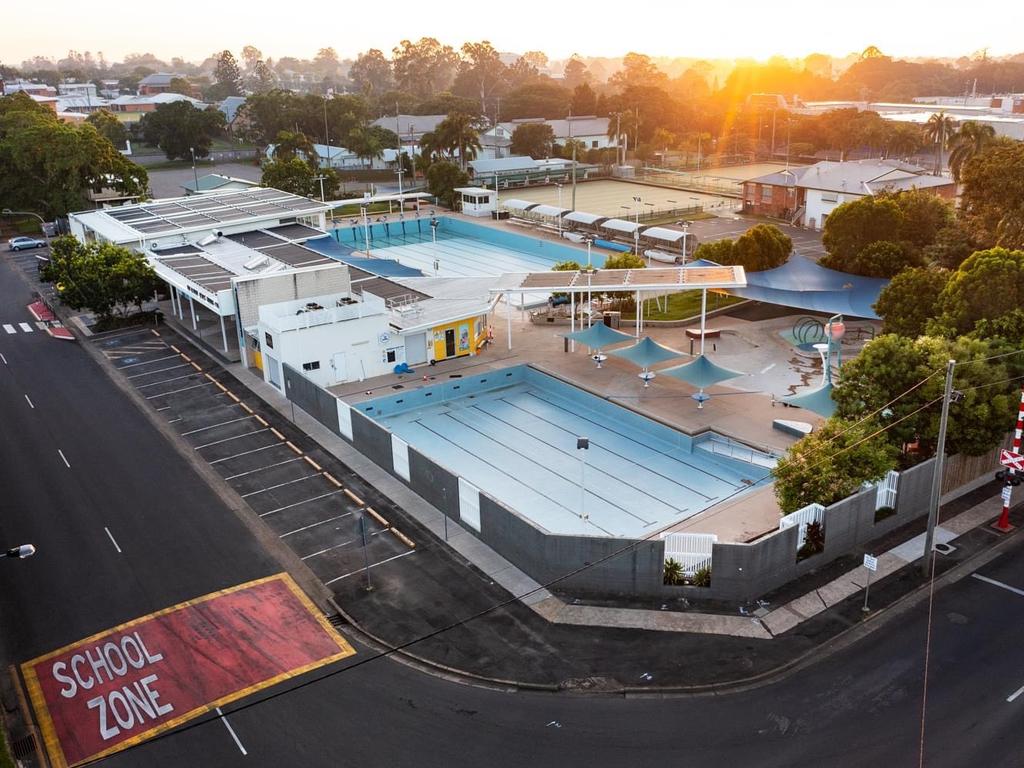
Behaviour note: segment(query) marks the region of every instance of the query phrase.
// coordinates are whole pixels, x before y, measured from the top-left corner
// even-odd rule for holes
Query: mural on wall
[[[464,323],[459,326],[458,349],[459,353],[467,352],[470,350],[469,323]]]

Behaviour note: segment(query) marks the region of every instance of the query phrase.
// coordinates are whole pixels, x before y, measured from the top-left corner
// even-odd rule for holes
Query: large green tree
[[[544,123],[524,123],[516,127],[511,138],[511,154],[528,156],[535,159],[547,158],[551,156],[555,138],[553,130],[550,126]]]
[[[950,202],[931,192],[918,189],[913,189],[896,193],[884,193],[880,198],[893,200],[903,215],[899,232],[898,240],[911,244],[914,248],[924,248],[934,243],[940,231],[954,222],[954,210]]]
[[[1024,142],[1004,140],[997,140],[964,164],[960,213],[984,246],[998,245],[1009,248],[1024,248]]]
[[[897,451],[881,436],[870,437],[879,427],[871,420],[858,425],[838,418],[831,418],[811,434],[794,444],[773,470],[775,494],[783,513],[791,513],[811,503],[829,505],[857,492],[865,482],[875,482],[896,466]]]
[[[898,273],[882,290],[874,307],[883,322],[883,332],[913,338],[924,334],[929,320],[936,315],[939,297],[948,282],[950,273],[944,269],[911,268]]]
[[[23,93],[0,98],[0,202],[3,207],[33,211],[50,218],[88,207],[88,191],[112,188],[125,195],[144,196],[148,187],[148,177],[145,169],[131,162],[89,123],[75,125],[60,121],[53,112],[39,106]]]
[[[438,198],[440,202],[449,208],[454,209],[457,203],[457,193],[453,192],[456,188],[466,186],[469,181],[469,176],[458,164],[443,160],[432,163],[426,170],[426,175],[429,193]]]
[[[840,267],[843,272],[870,277],[891,278],[908,268],[923,266],[924,262],[918,251],[905,242],[899,243],[881,240],[869,244],[853,257],[845,260],[839,265],[832,259],[823,260],[823,265],[830,267]]]
[[[350,68],[349,77],[355,87],[366,96],[374,96],[382,94],[392,88],[393,84],[391,64],[379,49],[372,49],[360,54]]]
[[[90,124],[116,148],[120,150],[126,147],[128,135],[124,124],[111,112],[105,109],[101,109],[92,113],[86,118],[86,122]]]
[[[903,213],[895,201],[888,197],[865,196],[837,206],[826,220],[823,233],[823,243],[828,253],[826,266],[844,271],[844,264],[858,255],[868,245],[879,240],[898,241],[903,227]]]
[[[185,100],[160,105],[152,112],[146,114],[140,122],[140,130],[147,143],[156,145],[164,152],[168,159],[190,159],[192,149],[197,157],[206,157],[214,139],[223,133],[225,124],[224,115],[217,108],[198,109]]]
[[[434,133],[439,146],[443,147],[448,157],[457,157],[462,169],[466,169],[468,161],[474,159],[481,148],[478,120],[464,113],[451,113],[442,121],[438,125]]]
[[[748,230],[736,240],[726,239],[704,243],[697,247],[693,258],[704,259],[724,265],[734,265],[743,266],[746,271],[762,271],[780,266],[787,261],[792,251],[792,240],[773,224],[758,224]]]
[[[264,166],[261,181],[262,186],[269,187],[311,198],[315,198],[332,199],[336,198],[340,183],[340,178],[335,170],[327,168],[317,170],[309,163],[297,157],[293,156],[282,159],[276,159]],[[321,179],[323,184],[321,193]]]
[[[425,99],[448,89],[452,83],[460,62],[459,54],[450,46],[441,44],[436,38],[423,37],[415,43],[404,39],[392,50],[392,61],[393,75],[397,88],[421,99]]]
[[[216,57],[216,65],[214,71],[214,84],[208,89],[206,97],[214,101],[220,101],[229,96],[237,96],[241,95],[242,76],[236,60],[230,50],[222,50]]]
[[[992,125],[980,123],[973,121],[966,121],[952,137],[949,164],[950,170],[955,181],[961,181],[963,168],[967,162],[980,153],[995,141],[995,130]]]
[[[979,321],[984,319],[993,320],[1024,306],[1024,251],[993,248],[974,253],[955,271],[939,297],[937,327],[950,335],[970,333]]]

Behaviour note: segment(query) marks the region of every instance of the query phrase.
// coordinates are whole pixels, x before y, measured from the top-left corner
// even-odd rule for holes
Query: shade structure
[[[533,206],[529,210],[529,214],[556,218],[571,212],[571,209],[568,209],[557,206],[542,204]]]
[[[500,200],[500,206],[510,210],[527,211],[540,204],[536,202],[512,198],[508,199]]]
[[[682,353],[656,343],[649,337],[644,337],[642,340],[631,346],[621,349],[612,351],[610,354],[623,358],[642,368],[645,372],[655,364],[680,357]]]
[[[634,340],[633,336],[611,328],[601,321],[590,327],[573,333],[563,334],[566,338],[582,343],[593,349],[601,349],[612,345]]]
[[[687,382],[699,388],[698,392],[691,396],[698,402],[698,408],[702,408],[705,401],[709,400],[710,396],[704,393],[704,389],[716,383],[745,374],[715,364],[702,353],[693,360],[681,365],[663,370],[662,373]]]
[[[837,407],[831,395],[834,386],[831,382],[811,390],[783,398],[783,403],[807,409],[827,418],[833,415]]]

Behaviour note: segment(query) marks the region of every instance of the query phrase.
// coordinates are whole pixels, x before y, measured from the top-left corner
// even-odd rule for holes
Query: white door
[[[333,364],[335,378],[336,382],[341,383],[348,381],[347,366],[347,353],[343,352],[339,353],[334,353],[332,366]]]
[[[427,362],[426,339],[426,333],[421,333],[408,336],[405,341],[406,361],[409,365],[415,365]]]
[[[269,382],[279,389],[282,389],[279,363],[276,359],[264,353],[264,360]]]

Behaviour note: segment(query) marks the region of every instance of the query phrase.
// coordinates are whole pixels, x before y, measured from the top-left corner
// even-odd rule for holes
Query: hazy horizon
[[[321,47],[333,47],[341,58],[351,58],[373,47],[388,54],[401,40],[433,37],[453,46],[486,39],[501,51],[541,50],[556,61],[577,52],[584,57],[619,57],[633,50],[655,57],[687,57],[717,59],[766,59],[776,55],[794,59],[818,52],[841,58],[873,45],[894,57],[958,58],[986,48],[993,57],[1023,52],[1024,3],[1011,8],[996,0],[978,0],[970,6],[972,19],[963,20],[963,6],[949,1],[898,3],[867,0],[854,9],[839,11],[791,1],[786,8],[744,0],[735,1],[726,23],[719,12],[707,7],[655,9],[642,16],[608,0],[594,0],[588,12],[526,0],[513,7],[494,5],[494,21],[484,5],[469,6],[472,12],[449,18],[429,15],[420,1],[396,0],[386,6],[340,10],[321,0],[306,3],[293,29],[273,18],[270,6],[240,17],[234,8],[186,1],[174,8],[180,34],[168,34],[165,6],[135,7],[122,23],[113,15],[97,13],[95,7],[67,0],[49,0],[42,17],[62,20],[59,27],[39,26],[40,8],[21,4],[6,12],[5,29],[29,31],[12,39],[0,39],[0,63],[15,66],[37,55],[60,60],[71,50],[104,54],[107,61],[121,61],[129,53],[151,53],[166,62],[175,57],[197,62],[226,47],[236,53],[250,43],[270,57],[312,58]]]

